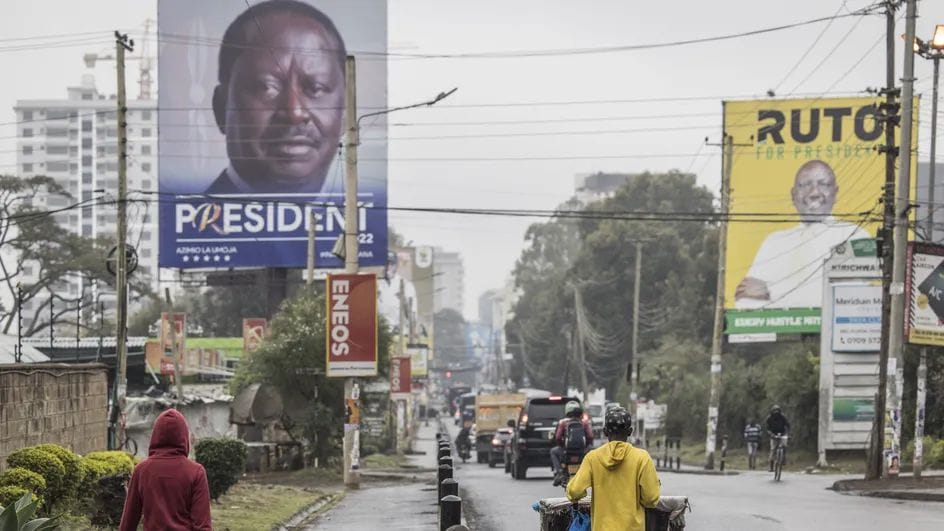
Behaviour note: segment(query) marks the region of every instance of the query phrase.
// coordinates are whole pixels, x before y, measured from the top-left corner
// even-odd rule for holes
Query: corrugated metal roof
[[[5,335],[0,334],[0,364],[11,364],[16,363],[15,352],[15,348],[17,344],[17,336]],[[22,346],[22,356],[20,362],[25,363],[34,363],[49,362],[50,358],[32,346],[28,345],[25,337]]]

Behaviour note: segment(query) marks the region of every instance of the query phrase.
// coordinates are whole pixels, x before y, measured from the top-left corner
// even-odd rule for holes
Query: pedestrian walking
[[[208,482],[204,467],[189,459],[190,444],[189,429],[184,416],[176,410],[170,409],[160,414],[154,424],[150,441],[148,458],[136,466],[131,477],[120,524],[119,531],[135,531],[142,520],[144,531],[212,531]]]

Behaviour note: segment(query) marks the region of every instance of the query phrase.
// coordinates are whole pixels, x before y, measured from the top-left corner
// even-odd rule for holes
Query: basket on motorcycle
[[[685,528],[684,512],[690,508],[688,498],[683,496],[664,496],[659,499],[655,509],[645,508],[646,531],[678,531]],[[574,504],[564,497],[548,498],[540,500],[537,505],[540,516],[541,531],[567,531],[571,523]],[[591,498],[589,494],[578,503],[577,510],[589,514]]]

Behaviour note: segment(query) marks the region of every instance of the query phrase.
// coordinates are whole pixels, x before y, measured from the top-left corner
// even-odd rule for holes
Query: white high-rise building
[[[434,280],[434,311],[437,312],[443,309],[450,308],[462,314],[464,310],[464,267],[461,253],[445,251],[437,247],[433,253],[435,275]]]
[[[115,237],[117,220],[118,158],[117,104],[114,96],[106,96],[98,92],[93,75],[86,74],[78,87],[68,87],[66,99],[18,100],[14,108],[17,121],[17,176],[43,175],[53,178],[72,198],[49,194],[38,198],[34,207],[51,210],[65,208],[54,216],[60,225],[77,234],[87,237]],[[127,105],[128,141],[127,187],[129,191],[128,218],[128,243],[137,250],[139,264],[133,278],[147,280],[154,291],[158,292],[157,235],[158,204],[157,200],[157,116],[155,100],[129,100]],[[112,287],[95,285],[85,278],[62,278],[58,292],[63,298],[75,300],[81,297],[100,297],[108,313],[116,305]],[[32,319],[35,309],[48,299],[36,298],[23,307],[23,320]],[[37,281],[33,266],[27,265],[23,275],[23,284]],[[67,208],[78,203],[89,205]]]

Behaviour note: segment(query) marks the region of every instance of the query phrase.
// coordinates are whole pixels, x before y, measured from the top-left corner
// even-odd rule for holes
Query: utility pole
[[[886,83],[883,91],[886,99],[882,106],[883,110],[885,134],[885,144],[878,149],[885,154],[885,178],[883,200],[884,204],[881,253],[883,282],[882,321],[882,328],[879,361],[879,377],[878,388],[875,398],[875,408],[867,468],[866,479],[879,479],[882,474],[884,460],[883,455],[884,448],[889,348],[890,310],[891,306],[890,287],[892,276],[892,249],[893,239],[892,232],[895,220],[895,206],[894,202],[896,161],[900,150],[895,143],[895,127],[898,123],[898,90],[895,83],[895,13],[897,6],[896,2],[888,0],[886,4]]]
[[[317,216],[316,212],[312,209],[309,224],[308,230],[307,263],[307,276],[306,285],[311,286],[314,280],[314,276],[316,257],[316,228]]]
[[[579,375],[582,389],[581,390],[583,402],[586,403],[588,396],[589,387],[587,375],[587,368],[584,347],[584,340],[578,315],[583,307],[582,302],[582,297],[578,287],[575,283],[574,288],[575,318],[575,332],[574,336],[575,346],[575,353],[577,354],[579,366]]]
[[[642,241],[635,241],[635,271],[633,303],[632,344],[631,391],[631,399],[634,403],[638,398],[639,364],[638,339],[639,321],[640,291],[641,273]]]
[[[127,34],[123,35],[116,31],[117,95],[118,114],[117,118],[118,140],[118,193],[117,216],[117,257],[116,277],[117,299],[117,329],[116,334],[117,372],[116,384],[117,396],[117,404],[122,406],[127,388],[127,303],[128,297],[127,288],[127,212],[126,207],[127,185],[127,108],[125,82],[125,51],[133,51],[133,40],[129,39]]]
[[[357,121],[355,56],[347,56],[345,73],[346,79],[345,115],[347,130],[345,142],[345,261],[345,273],[356,274],[359,268],[359,233],[357,151],[359,140],[359,134]],[[359,458],[359,425],[348,424],[344,432],[343,441],[343,483],[350,488],[360,488]],[[357,400],[359,394],[354,377],[345,378],[344,392],[345,404],[350,400]]]
[[[733,158],[733,138],[725,133],[723,143],[724,152],[720,202],[721,206],[720,213],[716,298],[714,325],[710,363],[710,388],[706,445],[706,458],[705,469],[713,470],[716,446],[721,386],[722,353],[724,322],[725,270],[725,263],[727,239],[727,217],[729,209],[730,183]]]
[[[892,280],[889,290],[890,295],[889,334],[889,357],[895,359],[894,370],[888,376],[887,388],[889,397],[887,406],[890,411],[891,431],[891,456],[900,455],[901,419],[901,401],[903,392],[904,326],[904,284],[906,264],[906,253],[910,207],[910,200],[914,82],[914,51],[912,45],[915,37],[916,7],[917,0],[906,0],[906,23],[904,63],[902,82],[902,118],[900,170],[895,200],[894,241],[892,272]]]
[[[173,304],[170,293],[170,289],[165,287],[165,298],[168,308],[168,317],[172,356],[174,368],[174,378],[177,389],[178,396],[178,400],[183,400],[184,394],[180,359],[181,353],[178,348],[178,344],[176,326],[176,314],[173,308]],[[186,332],[184,323],[184,328],[183,333]]]

